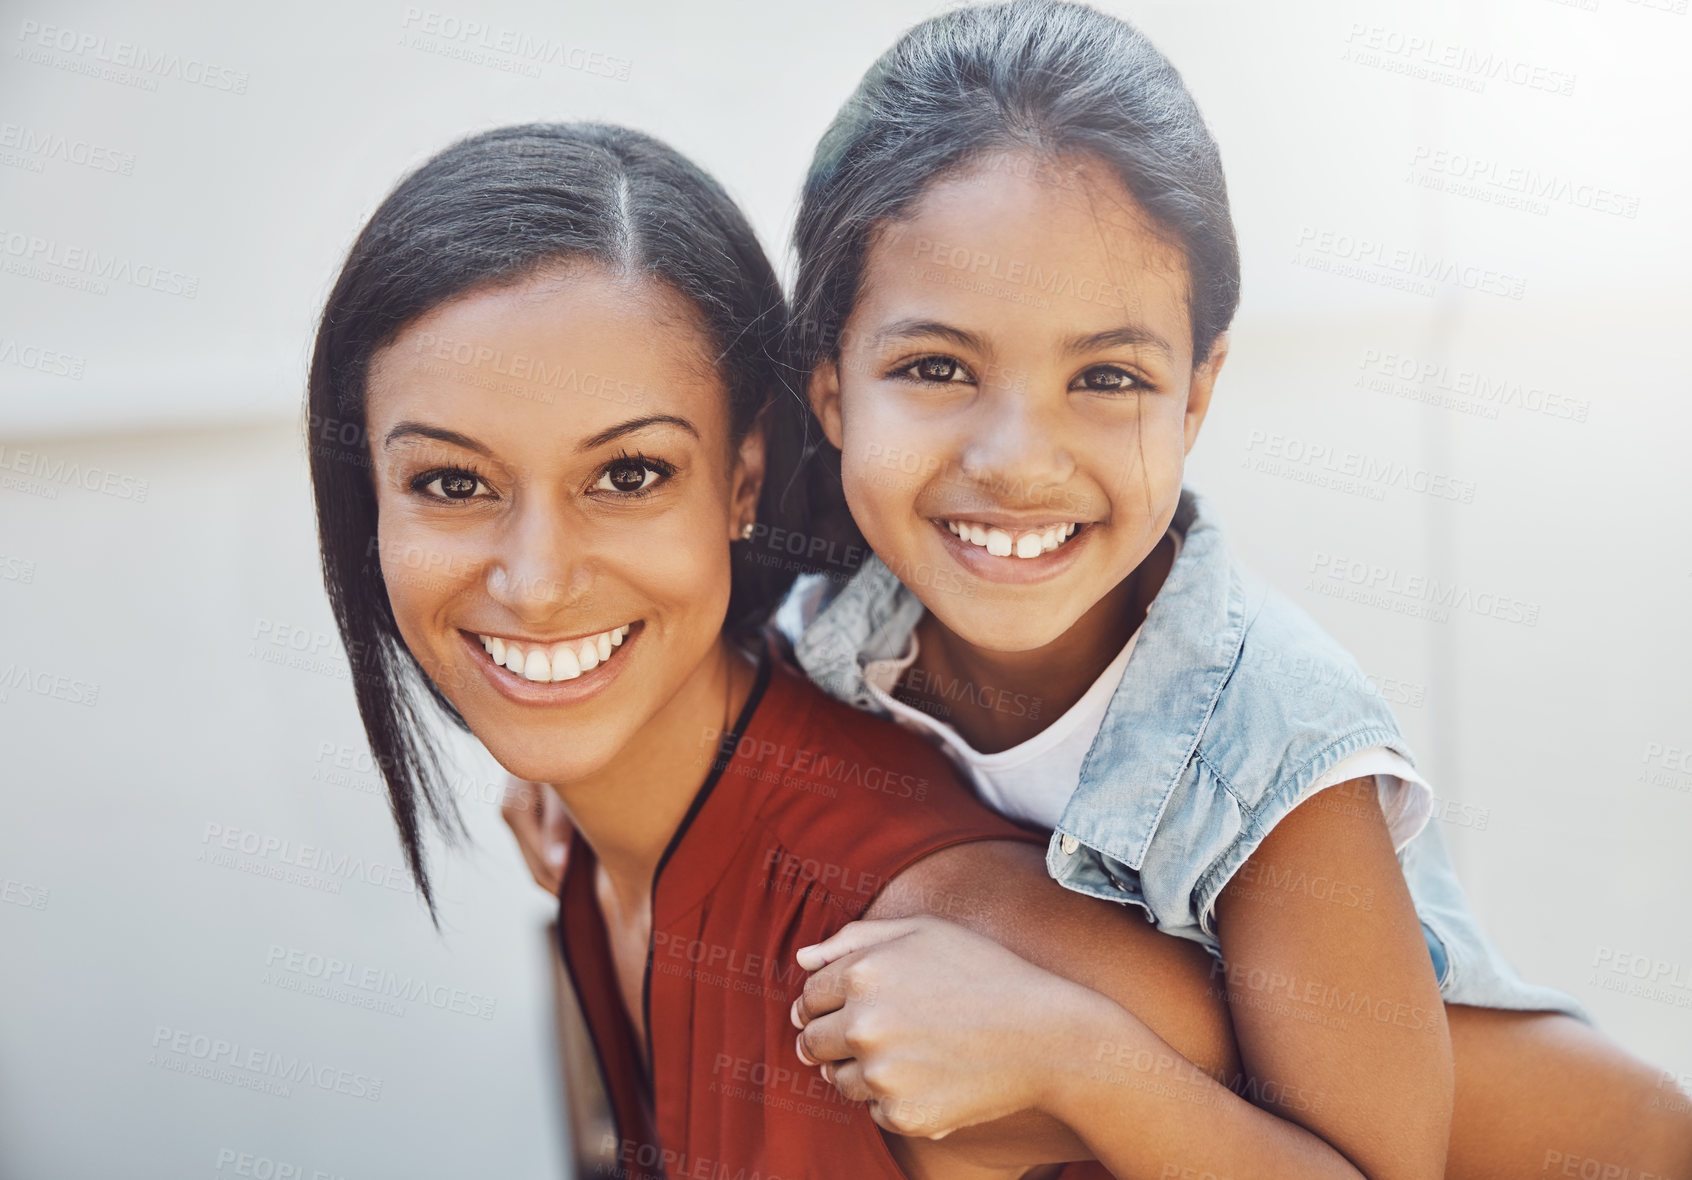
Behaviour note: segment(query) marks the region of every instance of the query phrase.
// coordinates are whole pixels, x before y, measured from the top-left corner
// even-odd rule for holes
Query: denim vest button
[[[1069,834],[1063,834],[1061,842],[1061,846],[1065,855],[1073,855],[1077,850],[1079,846],[1079,842],[1077,838]]]

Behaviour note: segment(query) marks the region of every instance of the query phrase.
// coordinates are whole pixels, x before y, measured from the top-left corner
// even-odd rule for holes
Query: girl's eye
[[[645,492],[670,473],[655,461],[633,458],[622,458],[611,463],[603,471],[594,489],[622,494],[633,495]]]
[[[1132,374],[1123,369],[1113,366],[1096,366],[1086,370],[1077,378],[1080,388],[1091,391],[1118,393],[1129,392],[1142,387],[1142,382]]]
[[[969,374],[962,364],[953,358],[941,355],[934,355],[920,358],[902,371],[919,381],[942,383],[951,383],[970,380]]]
[[[450,500],[467,500],[475,497],[479,490],[488,491],[487,485],[476,473],[463,469],[447,469],[426,473],[412,482],[413,490]]]

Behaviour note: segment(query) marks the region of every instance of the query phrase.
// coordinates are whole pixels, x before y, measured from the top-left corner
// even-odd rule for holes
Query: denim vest
[[[1203,498],[1184,488],[1172,523],[1185,541],[1144,622],[1136,646],[1047,849],[1050,876],[1074,891],[1141,907],[1161,931],[1199,942],[1218,954],[1214,910],[1219,893],[1272,829],[1326,771],[1357,751],[1382,746],[1415,763],[1388,707],[1347,652],[1303,612],[1236,564]],[[801,579],[776,617],[803,668],[819,688],[859,708],[881,714],[862,676],[865,662],[901,656],[925,607],[872,555],[846,585],[834,589],[818,574]],[[1435,824],[1430,822],[1398,852],[1446,1002],[1497,1008],[1558,1010],[1588,1020],[1577,1001],[1559,991],[1523,982],[1479,928]]]

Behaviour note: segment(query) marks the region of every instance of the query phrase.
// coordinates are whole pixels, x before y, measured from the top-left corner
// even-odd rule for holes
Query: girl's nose
[[[1041,489],[1060,485],[1070,479],[1076,469],[1073,453],[1067,443],[1060,408],[1040,404],[1026,391],[1000,390],[991,397],[980,399],[965,428],[965,439],[958,461],[964,476],[988,488],[998,499],[1013,501],[1027,498]]]

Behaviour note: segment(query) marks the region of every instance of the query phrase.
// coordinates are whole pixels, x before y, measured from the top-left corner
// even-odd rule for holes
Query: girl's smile
[[[974,576],[993,582],[1024,585],[1058,577],[1079,560],[1091,536],[1090,525],[1069,521],[1044,524],[1023,524],[999,514],[985,513],[962,519],[940,519],[932,522],[943,532],[942,541],[955,560]]]
[[[830,440],[842,449],[841,476],[850,512],[871,547],[892,570],[953,569],[958,574],[912,584],[935,619],[971,646],[1000,653],[1035,652],[1065,636],[1106,659],[1121,646],[1116,633],[1076,636],[1070,630],[1125,585],[1163,537],[1179,498],[1184,460],[1204,418],[1222,350],[1194,362],[1186,262],[1107,167],[1080,156],[1022,169],[988,161],[936,180],[906,210],[870,237],[858,299],[840,335],[840,359],[818,368],[811,398]],[[1008,284],[977,275],[979,260],[1036,260]]]

